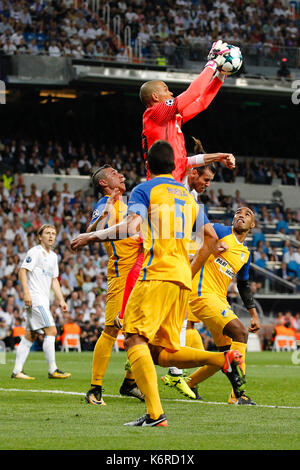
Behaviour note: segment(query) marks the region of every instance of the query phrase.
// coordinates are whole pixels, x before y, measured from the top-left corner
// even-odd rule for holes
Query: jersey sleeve
[[[155,124],[160,126],[164,125],[174,117],[178,113],[177,98],[173,98],[165,101],[166,102],[159,103],[148,109],[147,115],[148,119],[151,119]]]
[[[149,205],[150,205],[150,198],[149,193],[146,189],[143,183],[135,188],[134,188],[130,196],[128,203],[128,209],[127,214],[137,214],[141,216],[143,220],[147,217]]]
[[[102,197],[96,204],[93,211],[91,220],[90,225],[94,223],[101,215],[103,212],[107,202],[108,196],[104,196],[106,197]]]
[[[27,252],[27,253],[21,266],[21,268],[23,268],[29,271],[32,271],[36,265],[37,259],[37,253],[36,249],[32,248]]]
[[[251,254],[249,254],[249,257],[247,263],[243,265],[243,266],[237,274],[236,279],[237,277],[237,282],[241,281],[245,281],[249,280],[249,272],[251,260]]]
[[[221,239],[228,235],[232,233],[232,227],[230,227],[217,223],[213,223],[212,225],[215,230],[217,235],[219,239]]]
[[[203,204],[196,203],[198,207],[198,211],[197,215],[193,228],[193,232],[196,233],[198,232],[200,228],[210,222],[208,218],[202,205]]]
[[[55,262],[54,267],[53,278],[58,278],[59,274],[58,259],[57,255],[56,254],[55,252]]]

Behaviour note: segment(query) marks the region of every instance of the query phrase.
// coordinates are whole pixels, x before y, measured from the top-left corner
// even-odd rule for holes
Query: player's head
[[[214,177],[216,170],[214,164],[209,164],[203,166],[192,169],[188,175],[188,180],[189,186],[191,190],[195,190],[199,194],[203,193],[209,186]],[[200,153],[204,154],[206,153],[200,140],[192,136],[195,144],[194,149],[194,153],[196,154]]]
[[[173,93],[169,90],[167,84],[162,81],[157,80],[153,80],[144,83],[140,89],[140,98],[145,107],[150,107],[157,103],[163,102],[173,98]]]
[[[152,175],[169,174],[175,169],[174,154],[172,146],[166,141],[162,140],[158,140],[150,147],[147,158],[147,162],[149,170]]]
[[[214,177],[216,170],[213,164],[209,164],[204,166],[191,169],[188,175],[188,180],[189,186],[191,190],[196,190],[197,194],[201,194],[209,188],[210,184]]]
[[[236,233],[241,234],[247,232],[248,232],[253,228],[255,227],[255,218],[254,214],[250,208],[246,207],[241,207],[236,210],[233,220],[233,228]]]
[[[39,240],[41,244],[44,248],[48,249],[52,248],[55,242],[57,233],[56,230],[55,226],[54,226],[50,224],[44,224],[39,228],[37,233],[38,235]]]
[[[111,194],[114,189],[119,189],[122,194],[126,190],[125,181],[125,177],[111,166],[106,164],[96,170],[92,175],[92,181],[95,192],[96,195],[100,192],[105,195]]]

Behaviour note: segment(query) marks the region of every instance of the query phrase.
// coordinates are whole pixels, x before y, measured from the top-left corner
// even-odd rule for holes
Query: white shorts
[[[35,331],[52,326],[56,326],[51,312],[48,306],[37,305],[26,309],[26,329],[31,331]]]

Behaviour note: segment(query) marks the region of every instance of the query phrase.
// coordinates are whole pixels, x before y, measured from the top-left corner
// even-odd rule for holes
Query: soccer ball
[[[224,63],[219,68],[219,70],[227,74],[228,75],[232,75],[238,72],[242,65],[243,61],[243,59],[240,48],[236,46],[231,45],[227,45],[230,50],[228,53],[224,54]]]

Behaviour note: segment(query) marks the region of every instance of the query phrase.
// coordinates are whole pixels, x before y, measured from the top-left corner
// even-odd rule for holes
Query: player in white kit
[[[57,367],[55,357],[55,339],[57,332],[54,320],[50,311],[50,297],[52,289],[59,302],[62,312],[67,312],[68,308],[62,293],[58,278],[59,272],[57,256],[52,250],[56,237],[56,230],[54,226],[45,223],[38,231],[38,235],[40,244],[33,247],[28,251],[19,271],[19,278],[24,294],[24,299],[27,310],[26,328],[26,332],[19,345],[16,352],[16,358],[12,378],[27,379],[34,379],[23,372],[23,367],[30,351],[32,345],[39,333],[44,333],[43,349],[48,365],[48,378],[64,379],[72,375],[69,373],[60,371]]]

